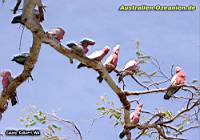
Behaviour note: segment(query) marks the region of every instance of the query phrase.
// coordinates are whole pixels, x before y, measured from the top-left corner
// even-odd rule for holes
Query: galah
[[[180,67],[176,67],[175,70],[176,70],[176,74],[172,77],[171,81],[171,85],[169,86],[165,95],[164,94],[164,99],[168,100],[173,95],[184,85],[186,81],[185,77],[186,77],[184,72],[182,71]]]
[[[95,61],[100,62],[109,51],[110,50],[109,47],[105,46],[107,47],[105,47],[101,50],[96,51],[89,55],[88,58],[89,58]],[[86,67],[87,66],[81,63],[77,66],[78,69],[82,67]]]
[[[13,81],[13,77],[12,77],[10,72],[9,71],[5,71],[1,73],[1,77],[3,77],[2,81],[3,89],[7,88],[12,81]],[[16,105],[18,101],[17,100],[17,93],[16,92],[17,91],[13,92],[10,98],[11,98],[11,102],[12,106]]]
[[[71,50],[81,55],[86,55],[89,49],[88,48],[88,47],[93,45],[96,43],[92,40],[88,39],[84,39],[78,44],[77,44],[73,42],[67,44],[68,47],[72,49]]]
[[[118,43],[113,49],[113,51],[111,55],[107,58],[104,64],[103,64],[106,69],[108,72],[109,73],[110,73],[117,67],[118,59],[119,49],[120,45]],[[100,81],[98,82],[101,83],[103,79],[101,75],[99,74],[100,75],[96,78]]]
[[[69,43],[67,45],[70,49],[76,53],[78,53],[80,55],[85,55],[84,52],[83,48],[79,45],[73,42]],[[72,64],[73,63],[73,59],[71,58],[69,58],[70,63]]]
[[[18,55],[17,55],[13,57],[11,61],[13,61],[21,65],[24,65],[25,63],[25,62],[30,55],[29,53],[23,53]],[[33,82],[33,78],[31,74],[30,77]]]
[[[73,51],[79,54],[80,55],[85,55],[83,48],[83,47],[78,44],[77,44],[73,42],[69,43],[66,45]]]
[[[16,24],[21,23],[19,24],[25,25],[23,21],[22,20],[22,13],[21,15],[15,16],[11,22],[12,24]],[[41,22],[40,19],[40,14],[38,10],[34,9],[33,13],[34,13],[35,16],[38,23]]]
[[[133,126],[138,124],[139,123],[141,110],[143,106],[143,104],[138,104],[135,109],[135,111],[130,114],[130,117],[131,125],[133,125]],[[125,135],[125,131],[124,130],[120,133],[119,137],[122,139]]]
[[[94,41],[90,39],[86,38],[80,41],[80,47],[81,45],[84,51],[84,55],[85,53],[86,55],[89,50],[88,47],[95,45],[95,41]]]
[[[86,55],[89,50],[88,48],[89,46],[93,46],[95,43],[93,40],[89,39],[85,39],[81,40],[79,44],[73,43],[75,42],[68,43],[67,46],[73,51],[79,54],[80,55]],[[70,63],[73,63],[73,61],[70,57]]]
[[[135,60],[132,60],[128,61],[128,62],[123,69],[123,70],[118,73],[117,76],[119,76],[118,80],[119,84],[123,79],[124,77],[128,75],[132,75],[136,73],[139,69],[139,62]]]
[[[29,53],[24,53],[17,55],[13,57],[11,61],[14,61],[19,64],[24,65],[26,60],[30,55]]]
[[[55,38],[56,40],[60,42],[63,38],[65,34],[65,33],[64,29],[63,29],[59,27],[57,28],[55,28],[48,31],[47,34],[51,37]]]

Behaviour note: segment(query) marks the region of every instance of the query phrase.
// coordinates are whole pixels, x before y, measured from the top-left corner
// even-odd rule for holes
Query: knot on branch
[[[1,98],[0,101],[0,114],[1,114],[7,109],[8,105],[7,99],[5,98]]]
[[[127,99],[125,94],[121,93],[117,95],[119,96],[121,102],[122,102],[124,109],[129,110],[130,110],[130,104]]]
[[[124,127],[124,131],[127,136],[130,132],[130,126],[129,126],[125,124]]]

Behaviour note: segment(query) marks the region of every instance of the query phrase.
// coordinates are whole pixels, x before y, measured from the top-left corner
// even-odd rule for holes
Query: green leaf
[[[97,106],[103,105],[100,103],[96,103]]]
[[[157,75],[157,72],[153,72],[153,73],[149,75],[152,76],[152,77]]]
[[[97,108],[97,110],[102,111],[100,110],[105,110],[105,107],[99,107],[101,108]]]
[[[116,122],[114,125],[115,128],[118,124],[119,126],[119,122]]]
[[[166,118],[170,118],[169,119],[173,118],[173,116],[171,112],[170,111],[166,111],[165,114]]]
[[[53,134],[55,132],[50,124],[48,127],[48,131],[49,129]]]
[[[58,127],[57,130],[60,131],[63,129],[60,127]]]
[[[56,128],[57,129],[59,127],[53,124],[52,127]]]
[[[140,64],[143,64],[147,62],[144,60],[140,60]]]
[[[120,119],[121,116],[120,113],[116,112],[113,114],[116,119]]]
[[[38,111],[38,115],[41,116],[44,114],[40,111]]]
[[[184,127],[184,125],[180,125],[178,128],[179,131],[183,129]]]
[[[20,122],[25,122],[25,120],[23,119],[19,119]]]
[[[39,121],[40,120],[38,116],[36,115],[34,115],[34,118]]]
[[[34,126],[38,123],[34,122],[30,124],[28,125],[30,126]]]
[[[43,124],[46,124],[46,121],[44,120],[40,122]]]
[[[141,56],[141,53],[137,51],[136,53],[137,57]]]

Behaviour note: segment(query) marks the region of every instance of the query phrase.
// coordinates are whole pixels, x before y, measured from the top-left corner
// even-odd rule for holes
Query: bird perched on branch
[[[123,70],[118,73],[117,76],[119,76],[118,80],[119,84],[123,79],[124,77],[128,75],[132,75],[136,73],[139,69],[139,62],[135,60],[132,60],[128,61],[128,62],[123,69]]]
[[[78,44],[74,43],[75,42],[71,42],[66,45],[71,49],[71,50],[80,55],[85,55],[83,47]]]
[[[130,117],[131,125],[133,125],[133,126],[138,124],[139,123],[141,110],[143,106],[143,104],[138,104],[136,107],[134,112],[130,114]],[[126,134],[124,130],[120,133],[119,137],[122,139],[125,135]]]
[[[41,23],[44,19],[44,12],[43,11],[44,7],[41,0],[35,0],[35,4],[36,4],[38,8],[38,12],[37,16],[39,17],[37,17]],[[16,13],[21,3],[21,0],[16,0],[17,2],[13,10],[13,14],[17,14]],[[26,7],[30,0],[24,0],[23,6],[23,10],[25,6]],[[21,21],[21,17],[17,17],[18,20],[20,18]],[[18,23],[20,23],[19,21]]]
[[[99,50],[94,52],[87,57],[95,61],[100,62],[109,51],[110,50],[109,47],[105,47],[101,50]],[[86,67],[87,66],[81,63],[77,66],[78,69],[82,67]]]
[[[168,100],[173,95],[184,85],[186,81],[185,77],[186,77],[184,72],[182,71],[180,67],[176,67],[175,70],[176,70],[176,74],[172,77],[171,81],[171,85],[169,86],[165,95],[164,94],[164,99]]]
[[[101,50],[99,50],[94,52],[87,57],[95,61],[100,62],[109,51],[111,49],[109,47],[105,47]],[[81,63],[76,67],[79,69],[82,67],[86,67],[87,66]]]
[[[84,50],[85,49],[81,48],[83,47],[73,42],[69,43],[66,45],[74,52],[82,56],[85,55]],[[70,63],[72,64],[73,63],[73,59],[71,58],[69,58]]]
[[[12,24],[16,24],[21,23],[19,24],[25,25],[24,21],[22,19],[22,13],[21,15],[15,16],[11,22]],[[41,22],[40,19],[40,14],[38,10],[34,9],[33,13],[34,13],[35,16],[38,23]]]
[[[13,77],[12,77],[10,72],[9,71],[5,71],[0,74],[0,75],[3,79],[2,80],[3,89],[7,88],[9,85],[9,83],[10,85],[13,80]],[[14,91],[11,96],[11,98],[10,96],[12,106],[16,105],[18,103],[17,99],[17,95],[16,91]]]
[[[77,44],[73,42],[67,44],[68,47],[73,51],[79,54],[80,55],[86,55],[89,50],[88,48],[89,46],[93,46],[95,43],[93,40],[89,39],[84,39],[78,44]],[[70,63],[73,63],[73,61],[74,60],[70,59]]]
[[[47,30],[47,35],[50,36],[51,39],[52,37],[56,39],[56,40],[60,42],[63,38],[65,34],[65,33],[64,29],[63,29],[59,27],[57,28],[52,29],[48,31]]]
[[[88,48],[91,46],[95,45],[95,41],[92,40],[88,38],[84,38],[86,39],[82,39],[80,42],[80,46],[82,46],[84,53],[84,54],[88,54],[86,53],[90,50]]]
[[[120,45],[118,43],[113,49],[113,51],[111,55],[107,58],[104,64],[104,66],[108,72],[109,73],[111,73],[114,69],[115,71],[116,65],[117,67],[118,59],[119,49]],[[102,76],[99,74],[99,77],[98,75],[97,79],[97,81],[98,79],[100,84],[103,80]]]
[[[21,65],[24,65],[27,59],[30,55],[29,53],[24,53],[17,55],[13,57],[11,61],[13,61]],[[31,80],[33,81],[34,80],[31,74],[30,76]]]

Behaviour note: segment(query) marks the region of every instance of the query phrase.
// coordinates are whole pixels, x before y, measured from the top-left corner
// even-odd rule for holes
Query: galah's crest
[[[3,89],[7,88],[12,81],[13,81],[13,77],[12,77],[10,72],[9,71],[5,71],[1,73],[1,75],[2,79],[3,77],[2,82]],[[16,105],[18,101],[17,100],[17,95],[16,91],[12,93],[11,98],[10,96],[12,106]]]
[[[139,69],[139,62],[138,62],[135,60],[132,60],[128,61],[128,62],[123,69],[123,70],[118,73],[117,76],[119,76],[118,81],[119,82],[121,82],[125,76],[130,75],[134,75]]]
[[[168,100],[173,95],[184,85],[186,81],[185,77],[186,77],[184,72],[182,71],[180,67],[176,67],[176,74],[172,77],[171,82],[171,84],[168,88],[166,94],[164,95],[164,99]]]
[[[95,61],[100,62],[109,51],[110,50],[109,47],[105,47],[101,50],[99,50],[94,52],[87,57]],[[78,69],[82,67],[85,67],[85,65],[81,63],[77,66]]]
[[[109,73],[111,73],[117,66],[118,61],[118,57],[120,45],[118,43],[113,49],[113,51],[111,55],[107,58],[104,64],[104,66],[108,72]],[[99,81],[101,83],[103,79],[101,75],[100,74],[97,78]]]

